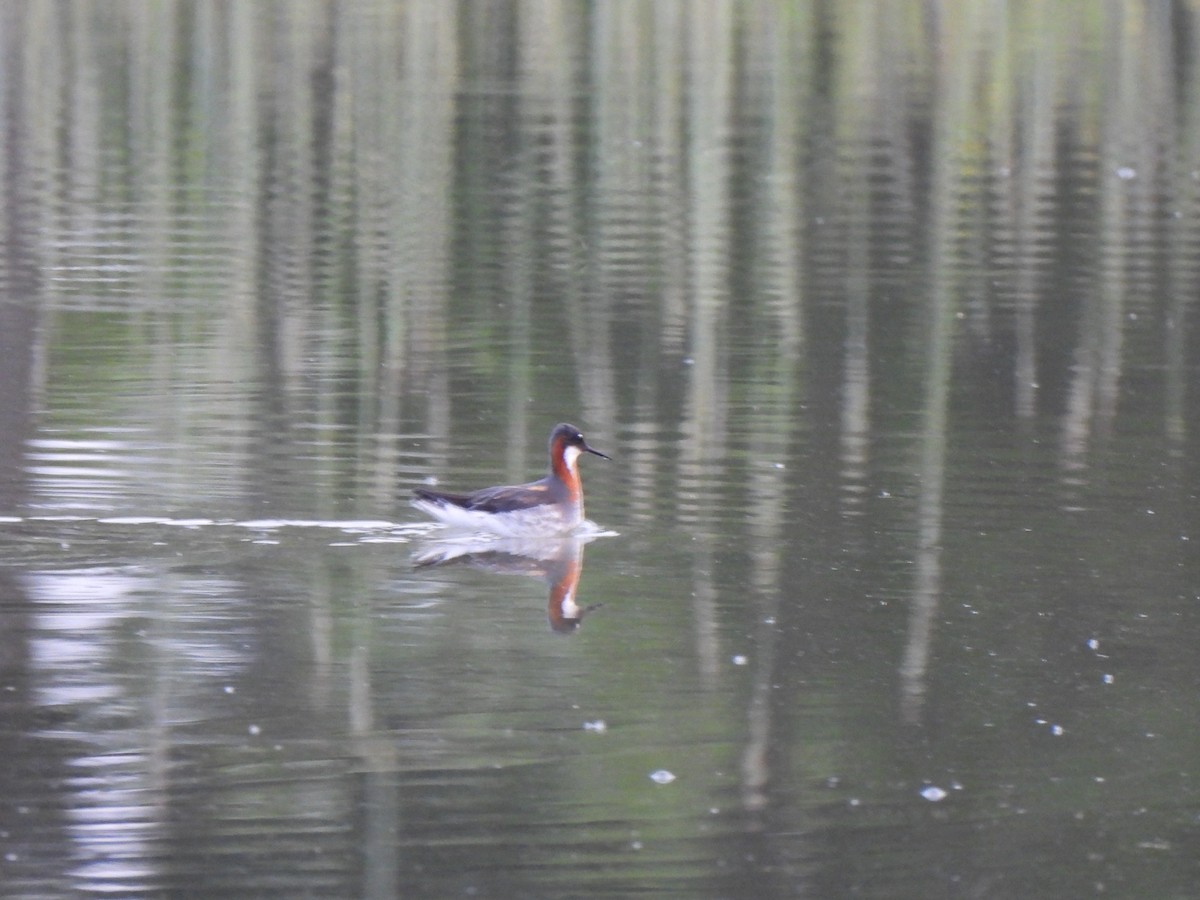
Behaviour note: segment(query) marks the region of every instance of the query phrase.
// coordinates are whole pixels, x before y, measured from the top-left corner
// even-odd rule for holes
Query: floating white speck
[[[748,663],[748,659],[745,655],[737,654],[732,657],[732,661],[733,665],[738,666],[744,666]]]
[[[649,774],[650,779],[659,784],[668,784],[672,782],[676,779],[675,775],[669,771],[664,769],[660,769]]]
[[[232,685],[226,685],[223,689],[224,693],[231,695],[236,692],[236,688]]]
[[[1105,673],[1102,677],[1102,683],[1112,685],[1115,681],[1115,677],[1110,673]]]
[[[1118,177],[1123,180],[1129,180],[1133,179],[1138,175],[1134,168],[1126,166],[1117,167],[1116,173]]]
[[[1060,725],[1055,724],[1051,726],[1051,733],[1056,736],[1061,736],[1065,732],[1064,728]]]
[[[261,727],[256,724],[251,724],[248,728],[248,733],[253,736],[257,736],[261,734]]]
[[[605,721],[601,719],[591,721],[587,721],[583,723],[584,730],[596,733],[603,733],[608,729]]]
[[[922,789],[920,793],[923,798],[931,802],[937,802],[943,800],[947,795],[946,791],[934,785],[929,785]]]
[[[1159,838],[1138,842],[1137,847],[1141,849],[1168,851],[1172,849],[1172,845],[1170,841]]]

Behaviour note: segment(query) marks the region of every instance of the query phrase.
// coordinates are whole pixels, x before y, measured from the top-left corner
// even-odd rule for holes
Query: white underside
[[[558,535],[569,534],[584,524],[582,516],[567,517],[562,514],[559,507],[549,504],[506,513],[491,513],[465,509],[449,503],[444,504],[421,499],[411,501],[414,507],[452,528],[465,531],[482,532],[510,537],[537,535]]]

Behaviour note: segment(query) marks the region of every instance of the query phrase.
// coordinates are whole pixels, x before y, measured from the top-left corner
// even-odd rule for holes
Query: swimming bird
[[[584,522],[584,501],[577,460],[584,452],[608,459],[607,455],[589,446],[578,428],[568,423],[560,423],[552,429],[549,439],[550,472],[542,479],[525,484],[484,488],[467,494],[458,494],[422,488],[415,488],[413,506],[446,524],[457,528],[491,532],[503,535],[561,535],[575,530]]]

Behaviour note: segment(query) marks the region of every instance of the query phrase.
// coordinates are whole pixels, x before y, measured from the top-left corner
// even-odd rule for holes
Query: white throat
[[[573,591],[567,593],[563,598],[560,604],[560,610],[563,617],[569,619],[576,619],[580,618],[580,608],[576,602]]]
[[[581,448],[577,446],[568,446],[564,449],[563,458],[568,470],[574,472],[576,468],[577,461],[579,457],[583,452]]]

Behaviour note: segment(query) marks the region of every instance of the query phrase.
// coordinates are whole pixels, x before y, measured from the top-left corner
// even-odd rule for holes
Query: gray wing
[[[486,488],[465,495],[419,488],[414,490],[414,494],[420,499],[434,502],[451,504],[469,510],[494,513],[501,513],[555,502],[554,494],[543,480],[527,484]]]

